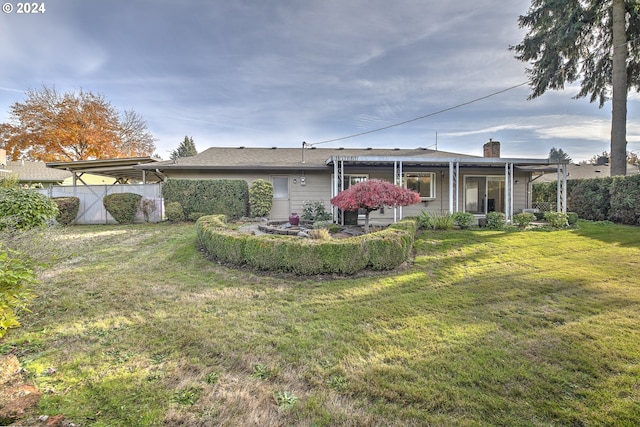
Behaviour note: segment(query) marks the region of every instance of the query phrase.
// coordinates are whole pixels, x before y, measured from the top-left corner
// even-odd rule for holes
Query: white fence
[[[154,201],[155,210],[149,214],[149,222],[159,222],[163,219],[164,207],[161,192],[161,184],[128,184],[124,185],[91,185],[69,186],[53,186],[49,188],[37,190],[41,193],[49,197],[79,197],[80,203],[78,214],[74,223],[77,224],[115,224],[117,223],[104,207],[103,202],[103,197],[109,194],[120,193],[133,193],[141,195],[145,199]],[[140,223],[145,222],[144,214],[139,210],[136,215],[135,222]]]

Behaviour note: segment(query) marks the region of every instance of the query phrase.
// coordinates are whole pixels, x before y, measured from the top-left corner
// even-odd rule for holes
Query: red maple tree
[[[369,232],[369,218],[370,212],[377,210],[385,206],[395,207],[412,205],[420,202],[420,197],[418,193],[379,179],[372,179],[358,183],[343,191],[331,199],[331,204],[345,211],[356,211],[363,208],[366,212],[365,219],[365,232]]]

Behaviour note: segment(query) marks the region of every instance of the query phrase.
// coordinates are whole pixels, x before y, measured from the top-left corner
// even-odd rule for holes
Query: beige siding
[[[244,179],[250,184],[257,179],[264,179],[269,181],[273,175],[283,176],[288,175],[290,179],[290,211],[302,214],[303,202],[308,201],[323,201],[327,212],[331,212],[332,178],[333,168],[328,167],[326,171],[245,171],[232,171],[212,172],[205,170],[183,171],[168,172],[171,178],[188,179]],[[435,185],[436,197],[432,200],[395,210],[395,219],[410,216],[417,216],[424,210],[435,213],[445,213],[449,211],[449,168],[423,167],[425,168],[406,168],[402,172],[435,172]],[[531,198],[527,191],[529,187],[529,176],[525,173],[520,173],[516,171],[514,175],[515,186],[514,191],[514,213],[521,212],[524,208],[529,208]],[[466,176],[504,176],[504,168],[476,168],[474,169],[461,169],[458,179],[459,190],[458,207],[462,212],[465,206],[464,193],[464,184]],[[393,166],[384,169],[360,167],[355,168],[347,167],[344,173],[348,175],[368,175],[370,179],[382,179],[393,183]],[[394,219],[394,208],[386,208],[382,211],[375,211],[370,214],[370,218],[373,224],[385,224],[392,223]]]

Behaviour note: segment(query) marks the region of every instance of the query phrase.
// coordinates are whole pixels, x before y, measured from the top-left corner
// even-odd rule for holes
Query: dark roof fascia
[[[558,165],[555,161],[551,162],[547,159],[502,158],[480,157],[438,157],[426,158],[406,157],[384,156],[331,156],[326,162],[327,165],[331,165],[337,161],[341,161],[351,163],[393,163],[395,162],[425,164],[441,164],[458,163],[467,166],[503,166],[509,163],[521,165]]]
[[[327,166],[310,166],[302,163],[295,166],[289,165],[283,166],[273,165],[255,166],[257,165],[227,166],[193,165],[161,164],[143,164],[132,166],[136,169],[169,171],[173,170],[177,171],[182,170],[251,170],[318,170],[328,170]]]

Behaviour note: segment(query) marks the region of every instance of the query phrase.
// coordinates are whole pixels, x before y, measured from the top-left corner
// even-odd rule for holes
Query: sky
[[[530,0],[320,0],[45,0],[39,13],[18,14],[19,2],[4,1],[0,25],[0,122],[10,122],[10,106],[25,99],[25,91],[48,86],[63,92],[83,90],[102,95],[120,111],[133,110],[143,117],[156,140],[156,154],[166,160],[187,135],[192,137],[198,151],[221,146],[272,147],[300,147],[304,141],[320,148],[427,148],[482,156],[482,145],[490,139],[501,141],[502,157],[546,158],[552,146],[563,150],[575,161],[586,160],[609,149],[611,102],[600,109],[597,103],[573,99],[578,90],[574,85],[528,101],[527,64],[518,61],[508,47],[518,44],[526,34],[516,20],[529,10]],[[640,96],[634,92],[628,98],[627,150],[640,152]]]

